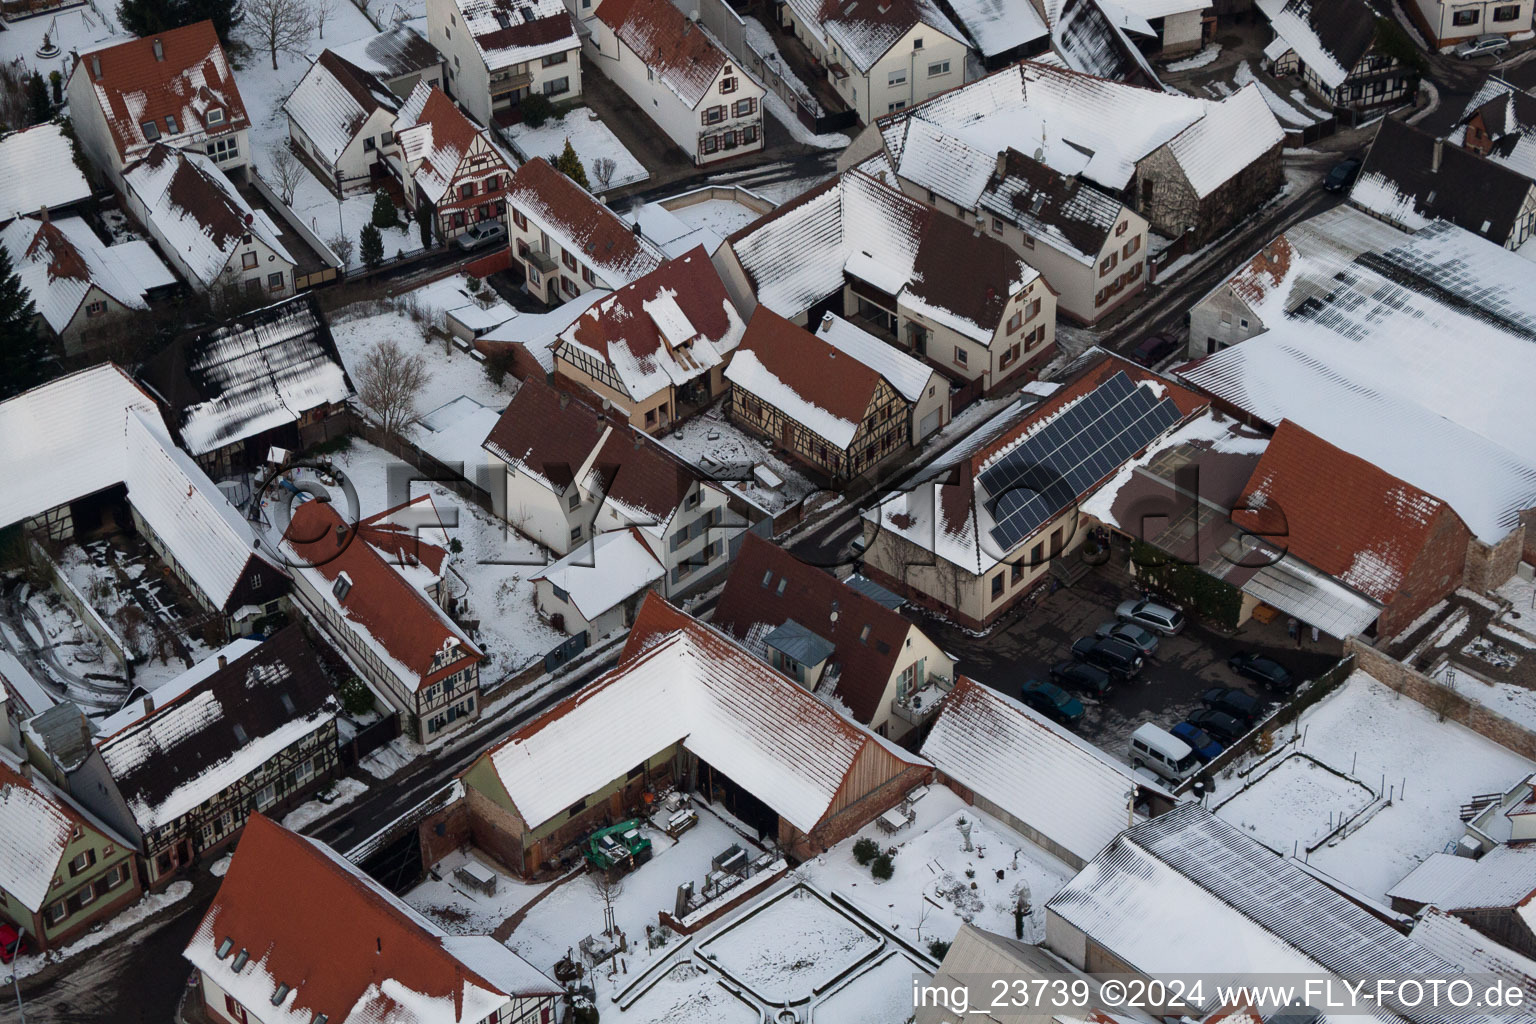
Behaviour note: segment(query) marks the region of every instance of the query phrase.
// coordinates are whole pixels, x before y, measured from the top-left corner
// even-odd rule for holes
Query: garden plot
[[[735,920],[696,946],[698,952],[730,977],[743,984],[762,1000],[776,1005],[800,1000],[879,950],[883,941],[808,887],[796,886]]]
[[[909,1019],[913,1014],[912,984],[914,976],[929,974],[929,969],[903,953],[894,951],[815,1004],[812,1009],[811,1024],[841,1024],[853,1021],[866,1021],[872,1024],[891,1024]]]
[[[1369,805],[1374,798],[1372,790],[1357,780],[1345,778],[1304,754],[1289,754],[1214,809],[1217,814],[1281,855],[1290,855],[1299,843],[1301,848],[1310,847]]]
[[[568,139],[580,159],[592,191],[596,194],[649,180],[650,175],[642,164],[622,143],[595,112],[585,107],[578,107],[557,118],[551,118],[535,129],[524,122],[507,129],[513,145],[526,160],[542,157],[552,164],[559,157]],[[606,183],[600,180],[595,168],[596,161],[604,156],[616,162],[614,170]]]
[[[727,991],[719,974],[684,958],[621,1014],[626,1024],[758,1024],[763,1018],[759,1008]],[[605,1015],[614,1011],[604,1008]]]
[[[355,270],[363,266],[359,242],[362,229],[371,223],[375,199],[373,192],[367,189],[347,193],[341,200],[305,165],[295,191],[290,208],[305,225],[320,238],[328,243],[339,236],[351,242],[351,251],[347,260],[348,267]],[[419,228],[415,223],[403,221],[380,229],[384,255],[391,258],[400,252],[410,252],[421,247]],[[271,156],[258,151],[256,155],[258,166],[264,168]],[[270,174],[263,174],[264,179],[277,191]]]

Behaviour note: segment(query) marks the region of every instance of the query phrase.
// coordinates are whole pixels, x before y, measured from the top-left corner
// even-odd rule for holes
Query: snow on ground
[[[704,413],[691,419],[674,431],[658,436],[657,440],[680,457],[733,489],[747,500],[773,514],[783,511],[819,488],[797,468],[776,456],[767,442],[748,434],[725,417],[722,403],[717,403]],[[763,486],[753,477],[753,466],[765,466],[782,481],[782,485],[771,489]]]
[[[421,753],[421,747],[404,736],[400,736],[360,760],[359,767],[376,779],[386,780],[410,763]]]
[[[367,784],[360,780],[352,777],[344,777],[337,780],[332,789],[332,798],[328,801],[317,798],[303,803],[284,816],[281,823],[284,827],[294,831],[302,831],[307,826],[323,817],[332,810],[355,800],[369,790]]]
[[[685,960],[670,970],[628,1010],[620,1013],[626,1024],[752,1024],[758,1024],[763,1019],[759,1010],[727,991],[719,975]],[[605,1008],[604,1013],[618,1012]]]
[[[915,804],[917,821],[892,837],[872,825],[799,868],[796,873],[821,889],[848,898],[879,923],[913,942],[951,941],[963,921],[1000,934],[1014,935],[1013,913],[1017,891],[1025,886],[1033,911],[1025,925],[1026,941],[1039,941],[1044,935],[1044,905],[1074,873],[1068,866],[996,820],[967,806],[948,788],[933,785]],[[892,878],[881,884],[853,858],[852,845],[866,835],[885,848],[896,846]],[[971,840],[974,851],[967,853],[956,823],[962,816],[972,823]]]
[[[770,31],[754,17],[748,16],[743,18],[744,35],[748,45],[776,70],[794,92],[814,102],[813,95],[779,53],[776,43]],[[815,134],[803,124],[787,102],[769,87],[764,95],[764,106],[788,130],[799,143],[825,149],[843,149],[850,144],[850,137],[842,133]]]
[[[60,962],[117,936],[142,923],[152,915],[182,900],[192,892],[192,882],[180,880],[172,883],[162,891],[145,896],[116,915],[106,920],[98,930],[91,931],[66,946],[40,954],[30,954],[19,957],[8,967],[19,977],[26,977],[51,964]]]
[[[1198,52],[1186,58],[1172,62],[1164,66],[1164,71],[1171,73],[1185,72],[1200,69],[1212,63],[1219,57],[1222,47],[1220,43],[1213,42],[1208,44]]]
[[[750,916],[750,927],[725,928],[698,944],[695,949],[770,1003],[782,1004],[820,987],[878,948],[880,940],[807,888],[796,887]]]
[[[778,182],[756,183],[750,185],[754,192],[778,206],[783,204],[818,186],[835,175],[831,173],[802,178],[796,178]],[[722,181],[730,175],[721,175],[711,179],[712,182]]]
[[[1374,793],[1359,781],[1342,777],[1306,756],[1292,753],[1215,808],[1216,813],[1278,853],[1290,855],[1298,840],[1303,848],[1316,843],[1341,823],[1365,808],[1374,798]]]
[[[1511,603],[1511,611],[1520,613],[1520,620],[1536,620],[1536,582],[1515,575],[1498,588],[1497,593]]]
[[[74,63],[73,53],[98,48],[106,43],[124,41],[134,38],[132,34],[120,28],[116,21],[117,4],[99,2],[89,6],[6,22],[4,32],[0,32],[0,59],[19,63],[29,71],[37,71],[47,82],[50,72],[57,70],[67,82]],[[46,33],[59,54],[50,58],[39,57],[36,53]]]
[[[1535,768],[1532,762],[1452,721],[1438,721],[1434,712],[1357,670],[1336,692],[1305,711],[1277,742],[1290,742],[1312,758],[1376,791],[1385,791],[1392,799],[1342,838],[1333,840],[1310,855],[1308,863],[1377,899],[1430,854],[1441,851],[1463,833],[1458,809],[1475,794],[1504,791]],[[1298,811],[1287,828],[1278,806],[1265,828],[1299,837],[1313,832],[1318,807],[1297,807],[1298,797],[1283,797],[1270,786],[1272,800],[1284,800]],[[1218,796],[1238,785],[1236,776],[1224,774],[1218,784]]]
[[[868,1024],[885,1024],[911,1019],[913,1008],[912,987],[914,976],[929,974],[929,969],[900,952],[893,952],[816,1004],[816,1020],[838,1022],[864,1021]]]
[[[551,118],[538,128],[533,128],[525,123],[511,127],[508,131],[514,145],[527,160],[542,156],[553,163],[563,150],[567,138],[584,166],[589,183],[595,193],[616,189],[648,180],[650,176],[643,165],[622,143],[595,112],[585,107],[577,107],[558,118]],[[600,183],[594,171],[594,163],[600,156],[615,160],[616,167],[606,187]]]
[[[232,854],[226,854],[215,861],[209,868],[211,874],[215,877],[221,878],[225,876],[232,862]]]
[[[360,239],[362,229],[372,222],[374,192],[367,190],[348,193],[338,204],[337,196],[307,168],[296,189],[291,209],[307,227],[328,244],[340,235],[351,241],[352,250],[348,263],[349,268],[361,268]],[[413,221],[399,226],[382,228],[383,250],[386,257],[391,257],[402,251],[410,252],[421,247],[418,227]],[[264,170],[270,162],[269,152],[258,149],[252,156],[270,186],[272,175]]]
[[[1306,127],[1318,119],[1294,106],[1278,94],[1261,80],[1257,78],[1248,62],[1244,61],[1237,66],[1234,79],[1237,88],[1241,88],[1252,82],[1256,84],[1266,103],[1279,121],[1293,127]]]

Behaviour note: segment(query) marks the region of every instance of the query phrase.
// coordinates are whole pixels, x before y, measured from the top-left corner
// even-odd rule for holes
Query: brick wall
[[[465,265],[463,269],[466,273],[479,278],[483,278],[495,273],[509,269],[511,264],[511,251],[509,247],[505,247],[497,251],[477,259]]]
[[[525,876],[522,822],[514,815],[499,807],[476,789],[466,786],[466,802],[470,835],[476,848],[488,854],[512,874]]]
[[[1394,637],[1426,610],[1461,585],[1469,548],[1474,539],[1460,519],[1446,507],[1442,507],[1437,515],[1429,536],[1405,574],[1392,603],[1384,610],[1378,621],[1378,634],[1385,637]]]
[[[435,864],[451,853],[473,843],[473,828],[468,802],[466,798],[457,801],[424,819],[418,826],[418,832],[423,864],[429,866]]]
[[[1523,522],[1492,547],[1472,537],[1467,546],[1464,568],[1465,585],[1477,591],[1496,589],[1511,577],[1522,557],[1526,543],[1526,528]]]
[[[660,924],[678,934],[693,934],[740,906],[761,894],[764,889],[785,876],[789,870],[787,864],[766,877],[758,874],[740,885],[738,894],[730,898],[721,900],[704,915],[685,926],[665,910],[658,912]]]

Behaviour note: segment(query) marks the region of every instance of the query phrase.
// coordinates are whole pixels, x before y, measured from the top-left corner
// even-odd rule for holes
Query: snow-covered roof
[[[669,261],[593,304],[561,333],[554,354],[571,359],[572,348],[611,368],[621,388],[634,400],[643,400],[668,387],[678,387],[709,373],[728,359],[746,329],[705,250],[701,247]]]
[[[1066,68],[1111,81],[1132,82],[1154,88],[1162,88],[1157,76],[1141,51],[1127,36],[1128,30],[1147,36],[1156,36],[1145,19],[1124,9],[1112,0],[1045,0],[1046,19],[1051,28],[1052,53],[1045,56],[1058,58]]]
[[[542,158],[535,158],[520,166],[512,178],[508,199],[513,208],[549,235],[557,245],[591,266],[602,278],[605,285],[616,288],[628,283],[657,268],[667,257],[648,240],[635,235],[630,225]]]
[[[432,202],[440,207],[453,200],[448,193],[461,166],[477,139],[483,139],[487,150],[501,156],[501,150],[491,143],[485,130],[474,124],[440,88],[422,79],[399,108],[393,128],[405,165],[413,181]],[[488,165],[476,168],[476,175],[489,173],[496,168]],[[512,173],[512,165],[503,158],[503,173]],[[475,203],[485,203],[482,193],[475,197]]]
[[[1386,895],[1391,899],[1431,905],[1437,904],[1478,874],[1480,869],[1477,860],[1442,852],[1434,852],[1387,891]]]
[[[124,180],[143,205],[153,227],[195,277],[194,284],[207,288],[217,281],[248,232],[256,236],[281,259],[292,265],[296,262],[281,243],[277,228],[264,212],[254,211],[216,164],[199,152],[177,150],[157,143],[142,159],[124,169]]]
[[[1416,894],[1408,897],[1416,902],[1426,894],[1432,898],[1423,901],[1448,911],[1484,909],[1520,908],[1523,912],[1536,896],[1536,846],[1521,843],[1499,845],[1472,863],[1474,867],[1457,872],[1442,861],[1438,864],[1434,878],[1415,878],[1423,867],[1409,875],[1393,889],[1393,895],[1401,895],[1410,890]],[[1440,882],[1439,892],[1431,892],[1431,880]]]
[[[283,109],[314,146],[317,153],[334,166],[371,115],[380,110],[391,112],[399,110],[400,99],[380,80],[369,72],[357,67],[330,50],[325,49],[284,102]]]
[[[7,893],[36,914],[48,900],[55,876],[60,871],[61,861],[77,827],[88,827],[104,832],[103,828],[45,780],[34,775],[24,776],[8,750],[0,747],[0,892]],[[105,832],[108,838],[121,846],[127,845],[115,834]]]
[[[19,700],[20,705],[12,703],[11,711],[23,719],[39,715],[55,705],[57,701],[31,674],[10,651],[0,646],[0,693],[14,701]]]
[[[482,343],[516,344],[523,347],[538,363],[546,373],[553,373],[555,364],[553,349],[563,331],[595,303],[612,294],[608,289],[594,288],[566,301],[554,309],[540,313],[520,312],[485,334],[478,341]]]
[[[600,533],[529,579],[544,580],[565,593],[566,598],[589,623],[605,612],[626,601],[665,575],[665,568],[655,557],[635,528]]]
[[[103,244],[92,229],[80,217],[66,216],[42,223],[27,216],[16,219],[0,231],[0,244],[8,251],[12,264],[36,304],[37,310],[55,333],[62,333],[75,317],[93,285],[129,309],[148,309],[144,294],[154,288],[172,286],[177,281],[149,245],[140,239],[109,246]]]
[[[927,763],[890,745],[838,714],[808,691],[710,627],[677,612],[654,594],[647,596],[620,665],[591,686],[555,706],[485,755],[527,828],[538,827],[640,763],[677,743],[745,788],[800,832],[808,832],[829,814],[855,763],[872,748],[887,754],[892,772]]]
[[[406,24],[398,24],[388,30],[331,47],[332,52],[357,67],[383,80],[388,81],[435,68],[443,62],[443,57],[425,37]]]
[[[221,668],[220,661],[231,662],[255,649],[261,642],[246,636],[231,642],[178,675],[150,691],[148,695],[152,707],[156,709],[164,707]],[[142,699],[132,701],[116,712],[100,720],[93,742],[99,745],[124,729],[148,717],[154,711],[147,711]]]
[[[580,44],[574,21],[561,0],[520,0],[516,4],[506,0],[455,0],[456,6],[488,69],[494,71],[578,48]]]
[[[1205,115],[1170,141],[1169,148],[1198,197],[1205,198],[1255,160],[1282,144],[1284,132],[1268,106],[1257,82],[1251,82],[1219,102],[1207,103]]]
[[[1273,425],[1286,419],[1449,504],[1480,539],[1494,543],[1516,525],[1519,511],[1536,506],[1536,456],[1523,441],[1536,435],[1536,409],[1517,382],[1536,379],[1536,298],[1528,288],[1529,263],[1514,253],[1441,222],[1420,231],[1392,250],[1366,253],[1337,272],[1328,291],[1282,315],[1263,314],[1268,331],[1177,371],[1188,382]],[[1499,380],[1489,382],[1486,367],[1500,366]]]
[[[28,486],[0,488],[0,522],[9,525],[120,483],[126,484],[128,500],[157,534],[193,582],[219,607],[227,602],[251,560],[267,561],[257,550],[255,533],[191,457],[172,443],[155,403],[115,365],[107,363],[60,378],[0,404],[0,437],[7,438],[0,460],[5,479],[26,480]]]
[[[1147,20],[1152,20],[1176,14],[1202,11],[1213,7],[1213,0],[1114,0],[1114,5],[1127,14]]]
[[[1330,89],[1337,89],[1373,43],[1376,35],[1376,13],[1362,0],[1256,0],[1278,38]]]
[[[695,22],[669,0],[604,0],[597,9],[596,17],[611,29],[617,39],[634,53],[652,75],[676,95],[687,109],[696,109],[726,64],[736,62],[702,24]]]
[[[976,207],[1019,226],[1038,243],[1049,245],[1085,266],[1095,266],[1126,208],[1122,198],[1077,175],[1066,176],[1010,147],[998,173],[988,174],[974,150],[975,168],[968,180],[939,183],[958,191],[941,194],[967,208]],[[923,135],[931,131],[923,121]]]
[[[247,314],[194,337],[179,340],[146,364],[140,378],[172,409],[183,445],[196,456],[283,425],[297,422],[312,410],[344,402],[353,392],[323,316],[313,298],[302,295]]]
[[[55,209],[88,199],[92,193],[83,171],[74,162],[73,147],[60,125],[51,122],[41,124],[0,137],[0,222],[16,216],[33,214],[45,207]]]
[[[728,243],[752,284],[759,302],[781,316],[796,317],[855,277],[896,297],[904,304],[984,345],[990,345],[1008,300],[1040,277],[1009,246],[987,234],[978,239],[964,222],[946,216],[861,172],[851,171],[800,197],[731,236]]]
[[[1468,143],[1469,122],[1476,119],[1486,136],[1486,140],[1471,140],[1480,148],[1487,146],[1487,158],[1508,167],[1527,178],[1536,179],[1536,96],[1518,88],[1496,75],[1489,75],[1467,104],[1447,139],[1448,143],[1464,146]]]
[[[984,58],[990,58],[1041,39],[1049,34],[1049,28],[1030,0],[951,0],[950,8],[972,43]]]
[[[490,1019],[517,997],[559,997],[560,986],[493,938],[483,935],[448,935],[320,841],[302,837],[253,812],[217,894],[183,953],[196,969],[244,1006],[257,1007],[265,1024],[311,1024],[324,1018],[336,1024],[387,1021],[391,1024],[453,1024]]]
[[[1130,770],[1009,696],[962,676],[947,696],[921,751],[944,774],[1087,862],[1127,827],[1132,792],[1142,783]]]
[[[935,4],[927,0],[819,0],[801,0],[801,6],[807,4],[818,9],[810,22],[819,25],[828,40],[835,44],[861,73],[867,73],[899,41],[915,26],[922,25],[942,33],[959,42],[965,42],[964,35]]]
[[[1430,906],[1421,916],[1410,931],[1410,939],[1431,952],[1459,966],[1465,974],[1495,974],[1527,990],[1527,1003],[1536,992],[1536,961],[1481,933],[1459,918]]]
[[[847,320],[828,312],[816,328],[816,336],[842,353],[869,367],[885,379],[909,402],[917,402],[926,394],[937,373],[933,368],[865,331]],[[947,392],[948,383],[944,380],[943,386]]]

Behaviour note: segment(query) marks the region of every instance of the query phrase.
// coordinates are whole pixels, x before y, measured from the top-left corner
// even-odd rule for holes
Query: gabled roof
[[[146,241],[134,240],[107,247],[81,217],[54,217],[44,224],[27,216],[19,218],[0,230],[0,243],[9,253],[12,265],[35,302],[37,310],[55,333],[62,333],[75,317],[93,285],[130,310],[148,309],[144,296],[150,289],[173,286],[177,281]]]
[[[899,41],[915,26],[925,25],[959,42],[965,42],[965,36],[937,6],[927,0],[789,0],[808,27],[820,30],[830,42],[834,43],[861,73],[866,73]]]
[[[947,392],[949,384],[936,370],[893,345],[878,338],[836,314],[827,312],[814,331],[819,339],[846,355],[869,367],[882,377],[909,402],[916,403],[923,398],[937,377],[941,387]]]
[[[157,137],[191,142],[204,134],[219,135],[251,126],[230,65],[210,21],[201,22],[89,52],[78,61],[72,74],[85,74],[91,81],[119,156],[126,164],[150,146],[142,125],[153,120],[157,126]],[[210,126],[205,120],[210,109],[223,110],[222,122]],[[179,131],[170,131],[166,119],[174,118]],[[102,72],[97,78],[92,71],[98,63]]]
[[[308,1024],[323,1017],[334,1024],[386,1020],[394,1024],[459,1024],[486,1019],[515,997],[559,996],[560,986],[488,935],[449,936],[322,843],[284,829],[259,813],[252,813],[218,893],[183,954],[201,972],[243,1005],[260,1008],[261,1019],[272,1024]],[[284,994],[273,1006],[281,985]]]
[[[595,683],[551,708],[484,755],[528,829],[538,827],[648,758],[678,743],[749,791],[800,832],[808,833],[830,813],[855,763],[871,752],[889,775],[927,763],[892,746],[838,714],[799,685],[756,658],[722,634],[650,594],[645,599],[617,667]],[[578,745],[583,756],[570,756]]]
[[[881,378],[877,371],[760,304],[724,376],[734,388],[754,396],[841,451],[848,448],[871,409]]]
[[[555,356],[567,347],[578,349],[611,366],[626,394],[640,401],[669,386],[681,386],[720,365],[738,345],[745,328],[704,248],[698,247],[666,263],[596,302],[560,333]]]
[[[148,362],[140,373],[141,380],[168,405],[183,445],[196,456],[274,428],[299,421],[305,413],[331,403],[343,403],[353,391],[324,317],[312,297],[301,295],[247,314],[212,329],[179,339]]]
[[[124,169],[124,180],[146,208],[147,218],[195,278],[194,284],[207,288],[217,280],[247,233],[253,234],[290,265],[295,262],[280,241],[278,230],[264,212],[254,211],[220,169],[201,152],[179,150],[157,143],[139,160]]]
[[[589,623],[663,577],[666,571],[635,527],[599,533],[529,579],[544,580],[565,593],[565,598]]]
[[[1490,974],[1497,975],[1525,989],[1529,996],[1536,995],[1536,962],[1481,933],[1459,918],[1430,906],[1419,917],[1409,934],[1412,941],[1457,965],[1467,974]]]
[[[1276,33],[1307,67],[1330,89],[1337,89],[1376,40],[1378,14],[1363,0],[1258,0],[1258,4]]]
[[[400,100],[381,80],[327,48],[318,58],[284,102],[284,110],[314,145],[320,155],[334,165],[373,113],[381,110],[393,113],[400,108]]]
[[[628,224],[542,158],[535,158],[522,165],[512,179],[509,200],[514,207],[551,236],[562,250],[568,251],[603,275],[606,284],[616,288],[647,274],[665,261],[665,255],[647,240],[637,236]]]
[[[85,828],[102,834],[122,848],[129,845],[86,813],[44,779],[22,775],[19,765],[13,765],[10,752],[0,747],[0,891],[9,894],[35,914],[48,900],[55,874],[60,872],[63,856],[76,828]]]
[[[1503,247],[1514,236],[1524,204],[1536,185],[1519,171],[1436,138],[1433,134],[1389,117],[1382,122],[1350,194],[1350,202],[1412,232],[1436,220],[1445,220]]]
[[[377,34],[360,38],[331,48],[336,55],[356,67],[387,82],[401,77],[435,68],[443,62],[443,57],[427,39],[406,24],[399,24]]]
[[[1110,0],[1044,0],[1054,53],[1071,70],[1116,82],[1123,82],[1160,89],[1161,85],[1149,63],[1126,33],[1129,27],[1148,35],[1149,25],[1141,18],[1133,18],[1128,11]]]
[[[74,159],[73,146],[58,123],[46,123],[0,136],[0,222],[16,216],[33,214],[44,208],[57,209],[88,199],[92,193],[89,183]],[[39,168],[47,168],[47,173],[38,173]]]
[[[322,601],[337,611],[359,637],[408,688],[420,689],[467,667],[466,662],[482,660],[484,656],[436,604],[408,581],[398,567],[345,523],[329,502],[307,501],[295,509],[280,548],[294,559],[295,572],[305,575]],[[447,656],[433,666],[440,653]]]
[[[1126,206],[1121,199],[1078,175],[1066,176],[1010,147],[1006,152],[1001,173],[994,173],[977,197],[977,205],[1008,220],[1019,223],[1028,234],[1063,251],[1084,265],[1094,265]]]
[[[916,628],[899,614],[841,582],[830,573],[804,563],[775,544],[750,533],[745,535],[710,621],[742,642],[748,640],[755,627],[777,627],[794,620],[834,644],[833,662],[839,669],[835,693],[856,721],[868,724],[877,715],[910,631]]]
[[[1469,125],[1474,119],[1479,120],[1490,141],[1492,147],[1486,157],[1531,179],[1536,179],[1536,95],[1520,89],[1495,75],[1490,75],[1470,100],[1446,141],[1466,146]]]
[[[404,164],[415,183],[435,206],[450,205],[454,197],[447,195],[460,166],[477,139],[486,134],[464,114],[442,89],[422,80],[401,106],[394,124],[394,130]],[[485,145],[500,156],[500,151],[485,137]],[[512,168],[503,161],[509,174]]]
[[[140,829],[146,834],[181,817],[266,766],[277,753],[325,727],[338,711],[333,686],[298,624],[291,624],[267,640],[209,673],[205,664],[188,670],[202,677],[188,688],[173,680],[152,696],[165,696],[153,712],[116,731],[98,736],[97,748]]]
[[[986,61],[1049,35],[1049,28],[1030,0],[949,0],[949,8],[972,44]]]
[[[1241,503],[1232,514],[1233,521],[1244,530],[1270,538],[1290,554],[1383,604],[1390,603],[1442,518],[1456,514],[1436,498],[1286,420],[1278,426],[1249,481]]]
[[[492,71],[578,48],[579,42],[574,21],[560,0],[456,0],[458,10],[488,69]]]
[[[1516,908],[1529,925],[1536,924],[1536,851],[1536,844],[1528,843],[1500,844],[1475,862],[1475,868],[1466,872],[1463,878],[1432,899],[1433,905],[1447,911]]]
[[[921,751],[944,774],[1087,862],[1127,827],[1133,799],[1127,795],[1143,784],[1129,769],[1010,697],[961,675],[946,698]]]
[[[105,363],[58,379],[0,403],[0,436],[8,440],[0,451],[0,469],[6,478],[27,481],[27,487],[0,488],[0,523],[9,525],[120,483],[126,484],[128,499],[199,588],[223,608],[253,559],[279,574],[283,571],[257,550],[255,532],[191,458],[171,441],[156,404],[116,365]]]
[[[691,110],[697,107],[725,65],[734,61],[703,26],[689,19],[682,10],[667,0],[605,0],[597,9],[597,17]]]

